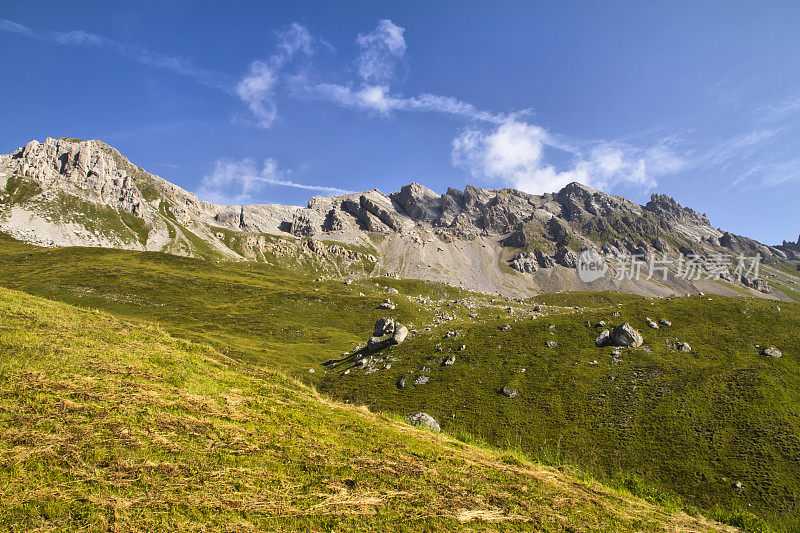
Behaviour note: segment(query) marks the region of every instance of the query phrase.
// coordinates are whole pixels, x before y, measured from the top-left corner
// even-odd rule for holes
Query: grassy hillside
[[[535,300],[545,306],[533,318],[515,319],[510,314],[479,321],[452,322],[410,342],[374,356],[379,370],[372,372],[346,360],[322,376],[321,389],[347,401],[367,404],[378,410],[403,412],[427,410],[452,432],[467,432],[490,443],[520,450],[553,463],[576,464],[604,478],[621,480],[633,473],[659,488],[683,496],[695,505],[724,513],[755,512],[781,530],[800,530],[800,363],[800,305],[749,298],[695,297],[652,300],[620,293],[568,293],[545,295]],[[614,326],[628,321],[644,335],[645,343],[641,349],[596,348],[600,320]],[[760,354],[758,346],[778,346],[785,355],[777,360]],[[646,326],[646,317],[668,319],[673,324],[654,330]],[[677,342],[688,342],[692,349],[689,354],[676,349]],[[518,393],[512,399],[500,394],[503,386]],[[450,355],[456,359],[452,365],[442,364]],[[419,377],[428,378],[427,383],[414,385]],[[382,369],[383,362],[392,362],[389,370]],[[406,388],[397,386],[404,377]]]
[[[85,307],[99,308],[131,319],[158,323],[171,332],[196,341],[210,342],[231,356],[278,366],[283,369],[295,370],[348,350],[361,339],[380,314],[376,305],[387,296],[367,280],[346,285],[341,281],[314,282],[318,274],[311,270],[296,270],[274,265],[243,262],[211,262],[159,253],[146,253],[94,248],[69,248],[47,249],[28,245],[0,235],[0,285]]]
[[[720,518],[758,531],[764,524],[748,513],[756,513],[778,530],[796,530],[800,476],[800,409],[798,364],[800,305],[747,298],[694,297],[652,300],[617,292],[548,294],[531,301],[509,300],[419,281],[382,278],[357,280],[349,284],[333,279],[318,281],[313,272],[249,263],[216,263],[161,254],[84,248],[42,249],[0,237],[0,285],[88,309],[99,309],[140,327],[158,326],[168,334],[204,344],[259,371],[276,369],[317,387],[331,397],[388,413],[431,412],[447,431],[471,442],[484,442],[557,465],[571,464],[617,487],[625,487],[658,502],[676,502],[674,494]],[[343,355],[366,341],[377,318],[391,315],[413,330],[407,343],[378,355],[370,368],[362,368]],[[645,349],[624,351],[615,358],[611,349],[594,346],[600,320],[615,324],[628,321],[646,336]],[[760,355],[754,345],[777,345],[786,355],[777,361]],[[653,331],[645,326],[645,317],[670,319],[673,325]],[[398,304],[394,311],[378,310],[378,303],[388,297]],[[687,342],[694,348],[690,354],[674,350],[676,341]],[[505,385],[519,393],[508,399],[498,392]],[[320,364],[332,358],[343,362],[328,370]],[[422,386],[412,383],[423,374],[430,380]],[[443,358],[454,355],[455,364],[442,366]],[[396,388],[401,377],[406,377],[407,388]]]
[[[542,467],[505,453],[493,452],[420,430],[359,408],[332,404],[291,379],[233,361],[210,347],[177,339],[153,327],[139,326],[93,310],[75,308],[0,288],[0,527],[11,530],[270,530],[449,531],[453,530],[632,531],[707,531],[715,526],[607,489],[594,482],[580,482],[555,469]]]

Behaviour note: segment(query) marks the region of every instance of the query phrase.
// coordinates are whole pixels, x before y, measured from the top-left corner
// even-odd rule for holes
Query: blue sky
[[[709,216],[714,225],[770,243],[797,239],[800,228],[800,6],[797,2],[327,2],[256,3],[162,2],[131,3],[69,2],[6,3],[0,10],[0,117],[0,152],[7,153],[31,139],[62,136],[103,139],[141,166],[210,200],[226,203],[287,203],[304,205],[311,195],[377,188],[387,193],[415,180],[441,193],[451,186],[515,187],[532,193],[553,192],[572,180],[644,203],[652,192],[663,192]]]

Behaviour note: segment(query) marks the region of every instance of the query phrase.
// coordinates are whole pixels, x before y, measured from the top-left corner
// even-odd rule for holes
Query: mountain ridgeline
[[[665,278],[634,277],[621,272],[625,258],[636,255],[644,263],[655,256],[699,255],[760,256],[765,264],[796,270],[800,257],[800,243],[771,246],[712,227],[707,217],[677,203],[671,197],[655,194],[645,206],[573,182],[555,194],[533,195],[511,189],[489,190],[468,186],[462,191],[451,188],[440,195],[415,182],[387,195],[377,190],[332,197],[312,197],[306,207],[275,205],[224,206],[208,202],[138,167],[102,141],[48,138],[43,142],[32,141],[10,154],[0,156],[0,229],[21,240],[44,246],[94,246],[163,252],[212,260],[243,260],[298,265],[332,275],[368,273],[441,282],[474,290],[519,296],[559,290],[593,290],[616,289],[649,296],[703,292],[790,297],[790,293],[770,286],[767,279],[743,276],[730,267],[714,279],[679,276],[674,264]],[[610,266],[608,276],[586,282],[576,274],[577,257],[582,250],[596,250]]]

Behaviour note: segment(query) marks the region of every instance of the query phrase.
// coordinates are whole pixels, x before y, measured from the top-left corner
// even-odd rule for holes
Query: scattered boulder
[[[558,346],[558,344],[556,341],[552,340],[548,340],[546,343],[546,346],[550,348],[554,348]]]
[[[644,341],[642,335],[627,323],[621,325],[614,328],[610,336],[611,343],[616,346],[629,347],[638,347],[642,345]]]
[[[667,326],[668,327],[672,325],[672,323],[668,320],[661,318],[663,319],[659,319],[659,324],[663,326]]]
[[[387,291],[389,294],[393,294],[395,295],[399,294],[399,291],[395,288],[388,288]]]
[[[646,322],[649,327],[653,329],[659,329],[659,325],[651,319],[648,317],[647,319],[646,317]]]
[[[418,427],[422,427],[431,430],[435,432],[440,432],[441,428],[435,419],[428,414],[423,412],[421,412],[409,416],[408,419],[411,424]]]
[[[500,393],[504,396],[509,398],[513,398],[517,396],[518,392],[516,390],[512,388],[508,385],[504,385],[500,390]]]
[[[608,329],[604,329],[600,334],[595,341],[597,346],[600,347],[605,345],[609,342],[610,338],[610,333]]]
[[[414,380],[414,384],[417,385],[422,385],[426,384],[429,380],[429,376],[424,375],[420,375]]]
[[[408,329],[404,326],[400,326],[395,328],[393,335],[391,339],[392,344],[398,345],[402,343],[407,338],[408,334]]]
[[[373,337],[381,337],[385,335],[393,333],[395,328],[394,320],[389,317],[382,317],[384,318],[379,318],[376,322],[373,333]]]
[[[678,343],[677,348],[679,351],[688,353],[692,350],[689,344],[684,342],[682,343]]]
[[[381,309],[389,310],[393,310],[396,308],[396,304],[394,304],[390,299],[386,299],[380,303],[378,307]]]
[[[405,377],[401,377],[398,381],[397,380],[396,387],[401,390],[405,389],[406,387],[407,386]]]
[[[762,354],[769,357],[778,358],[782,357],[782,352],[776,348],[774,347],[767,347],[762,350]]]
[[[450,366],[454,364],[456,359],[455,355],[450,355],[442,362],[442,366]]]
[[[512,328],[512,326],[507,324],[499,327],[500,330],[503,331],[510,331]]]

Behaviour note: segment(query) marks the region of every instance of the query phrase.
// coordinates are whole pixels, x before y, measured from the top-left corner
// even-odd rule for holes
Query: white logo
[[[602,256],[594,250],[585,250],[579,255],[578,262],[578,275],[581,280],[588,283],[592,282],[605,276],[608,269],[606,262]]]

